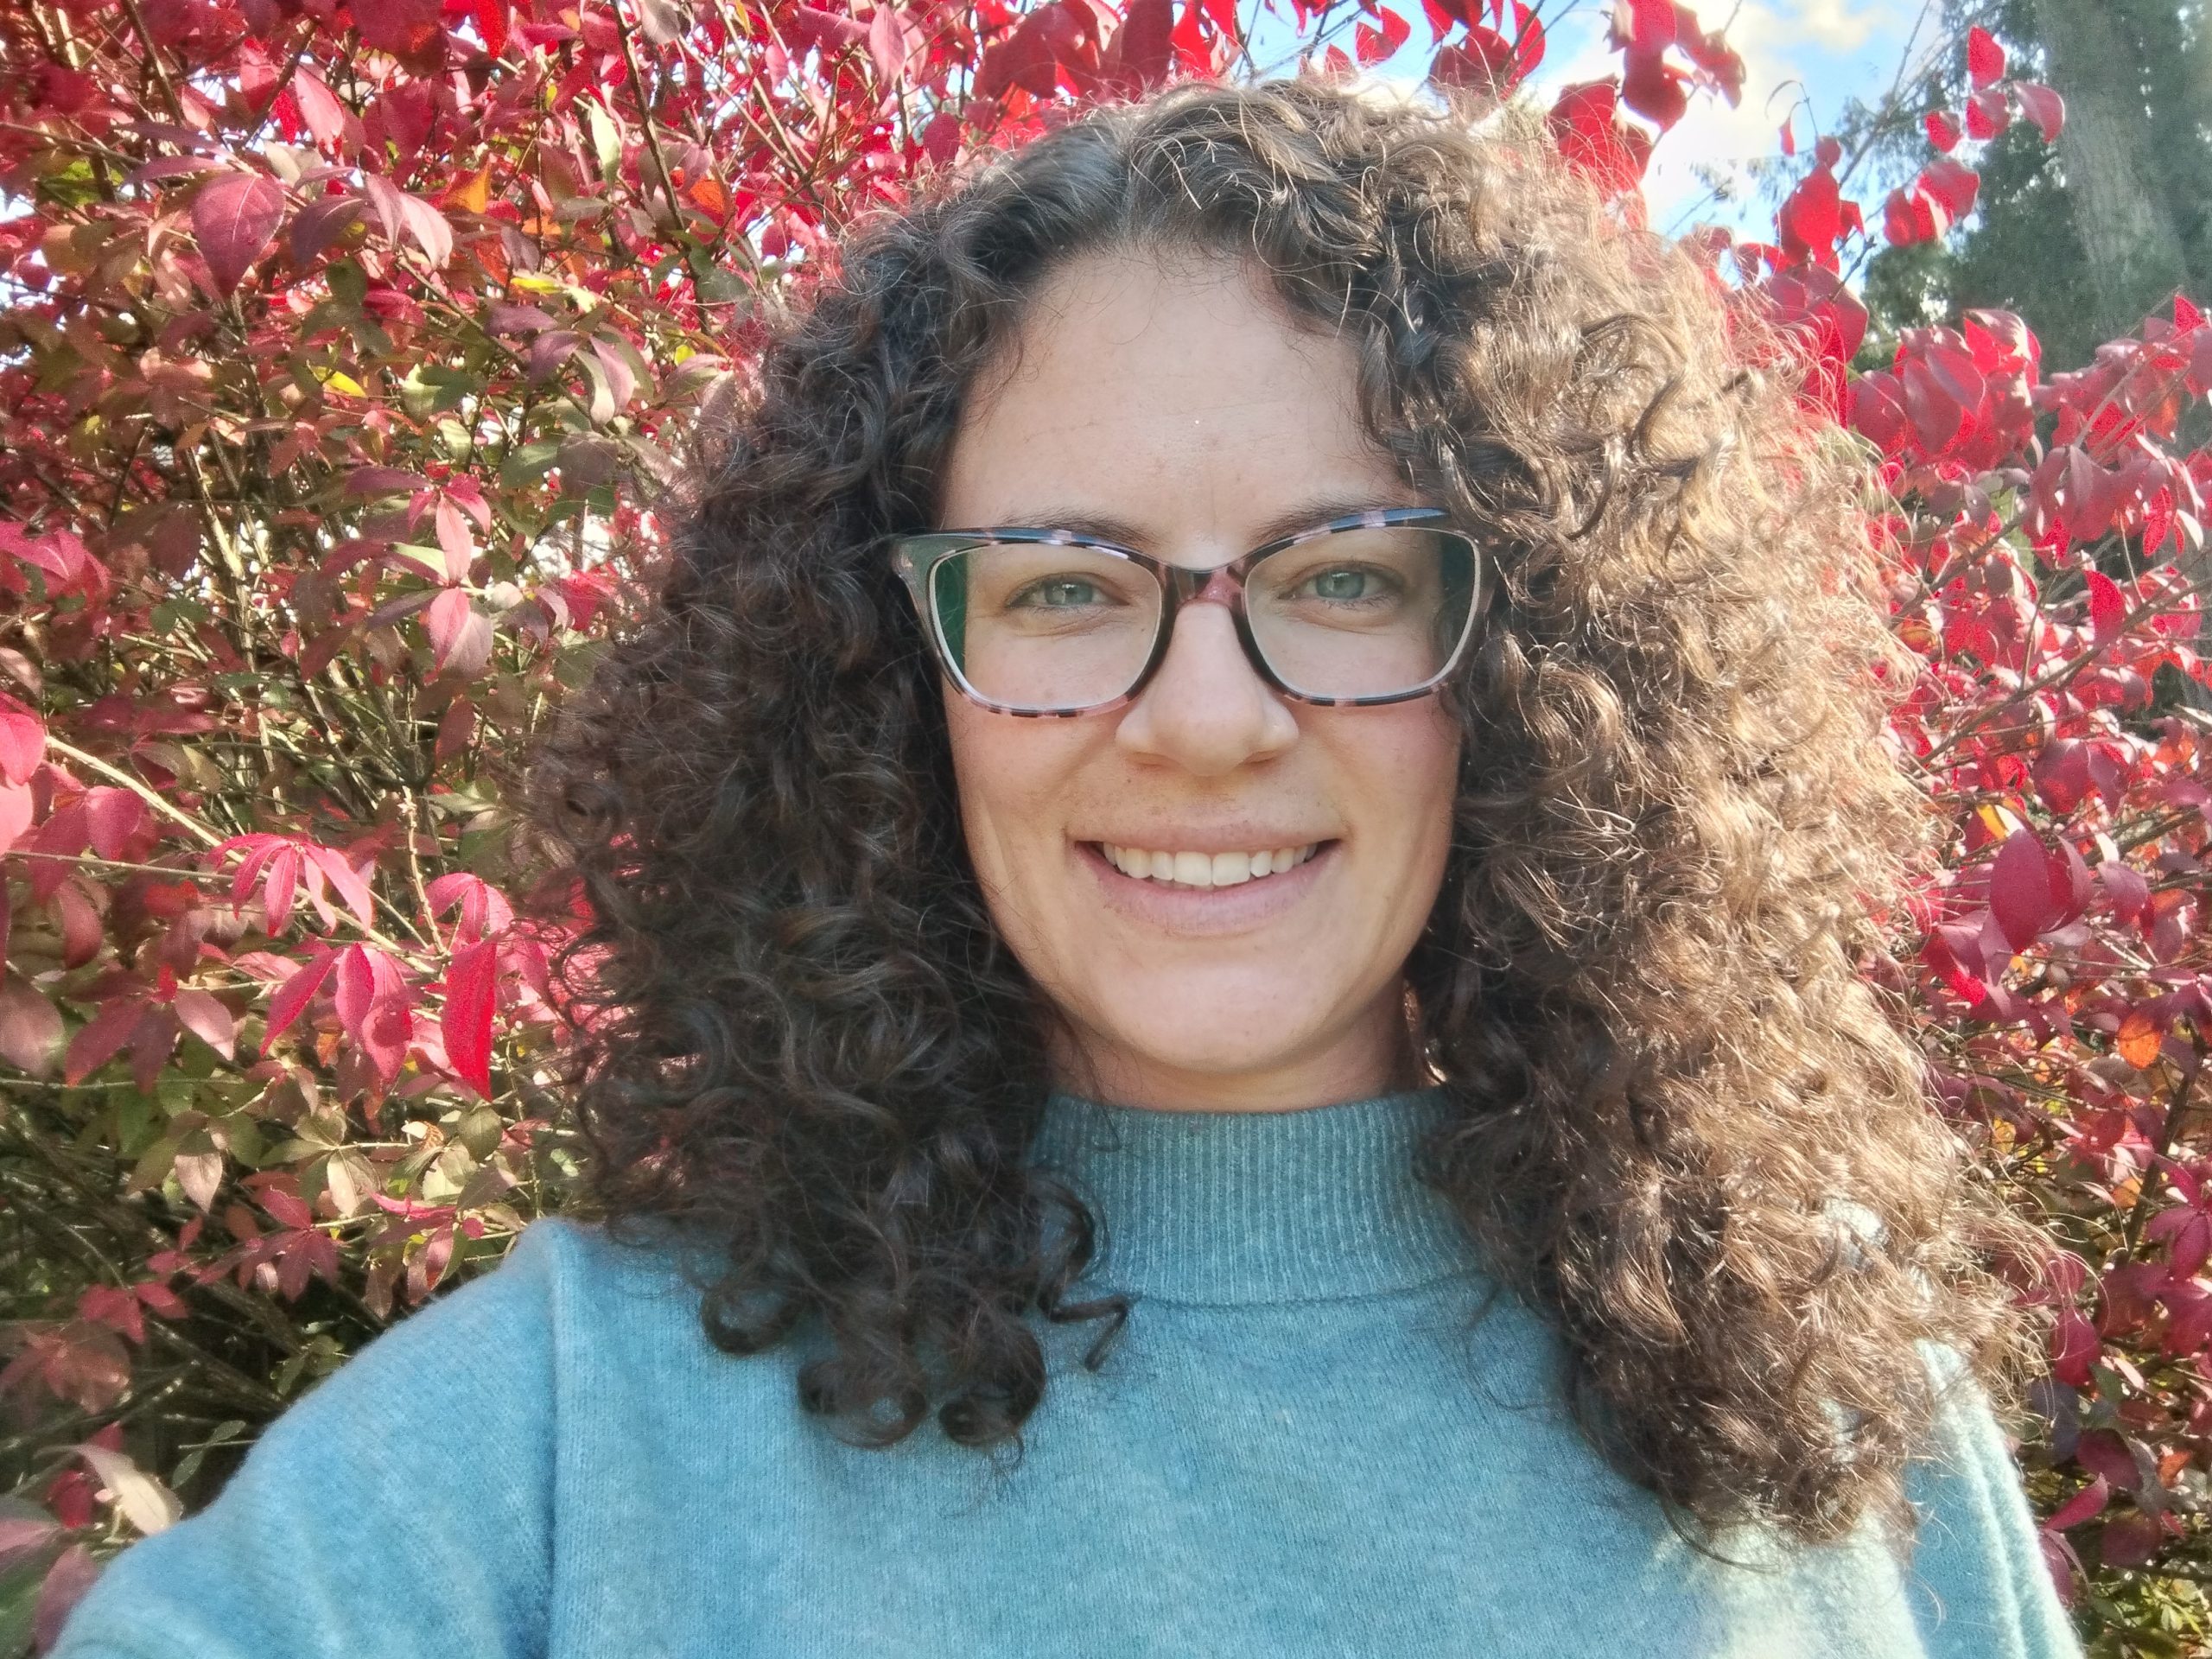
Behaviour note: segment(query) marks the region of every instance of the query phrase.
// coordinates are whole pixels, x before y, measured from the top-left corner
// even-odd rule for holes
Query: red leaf
[[[2120,632],[2129,607],[2126,597],[2117,582],[2100,570],[2090,569],[2086,575],[2094,640],[2099,646],[2110,642]]]
[[[69,1043],[63,1067],[64,1082],[73,1086],[83,1081],[119,1051],[133,1034],[144,1012],[144,1004],[137,996],[121,996],[102,1005],[92,1020],[77,1033]]]
[[[1363,65],[1371,66],[1391,57],[1410,35],[1410,25],[1402,16],[1386,9],[1377,13],[1382,28],[1378,30],[1362,23],[1357,26],[1355,32],[1357,56]]]
[[[265,1056],[276,1040],[301,1014],[331,970],[339,953],[325,946],[283,982],[270,1000],[262,1049]]]
[[[34,711],[6,694],[0,694],[0,781],[9,785],[27,785],[43,760],[47,735],[43,721]]]
[[[2006,60],[2005,49],[1986,29],[1977,25],[1970,29],[1967,47],[1967,60],[1973,84],[1978,89],[1990,86],[2004,75]]]
[[[1114,38],[1110,54],[1120,73],[1116,85],[1122,90],[1132,92],[1165,82],[1172,64],[1173,20],[1172,0],[1130,0],[1121,28]]]
[[[2008,836],[1993,864],[1989,887],[1989,905],[2004,937],[2015,952],[2024,950],[2056,919],[2058,908],[2053,899],[2050,855],[2037,836],[2031,830],[2022,829]]]
[[[1972,211],[1978,194],[1979,174],[1948,158],[1939,158],[1923,169],[1917,181],[1917,185],[1945,209],[1952,224],[1959,223]]]
[[[2157,1516],[2137,1511],[2119,1516],[2107,1522],[2098,1541],[2101,1562],[2107,1567],[2140,1568],[2149,1564],[2160,1548],[2161,1534]]]
[[[1615,118],[1618,103],[1618,81],[1608,79],[1572,85],[1561,90],[1547,118],[1555,143],[1570,166],[1592,178],[1603,188],[1617,193],[1634,188],[1643,176],[1652,148],[1649,135],[1622,124]]]
[[[1688,99],[1682,73],[1655,54],[1631,54],[1626,60],[1621,90],[1622,101],[1636,112],[1656,123],[1663,133],[1677,122],[1688,110]]]
[[[364,43],[402,59],[415,58],[435,48],[440,39],[439,0],[372,0],[372,3],[355,6],[353,13]]]
[[[143,799],[131,790],[99,785],[87,791],[84,801],[89,842],[94,852],[104,860],[124,860],[131,849],[131,842],[149,823],[149,812]]]
[[[2062,1532],[2083,1522],[2101,1513],[2109,1501],[2109,1484],[2101,1473],[2088,1485],[2079,1490],[2044,1522],[2045,1529],[2053,1532]]]
[[[1977,141],[1986,141],[1999,135],[2009,125],[2011,118],[2010,105],[2002,87],[1991,87],[1972,94],[1967,104],[1967,135]]]
[[[1946,112],[1930,111],[1924,118],[1924,126],[1930,143],[1938,150],[1948,153],[1955,149],[1961,138],[1961,130],[1956,121]]]
[[[488,55],[496,60],[504,56],[508,38],[509,12],[508,0],[468,0],[468,11],[474,21]]]
[[[482,1096],[491,1096],[489,1063],[496,995],[499,946],[495,940],[485,939],[462,948],[454,954],[448,971],[441,1028],[447,1055],[457,1076]]]
[[[2102,1350],[2095,1328],[2076,1309],[2066,1308],[2060,1313],[2053,1326],[2051,1343],[2052,1375],[2059,1381],[2076,1389],[2088,1388],[2092,1381],[2090,1366]]]
[[[1610,20],[1608,40],[1612,48],[1632,55],[1657,54],[1678,41],[1681,10],[1674,0],[1617,0]]]
[[[231,173],[211,181],[194,195],[189,214],[196,240],[219,293],[231,295],[274,237],[283,215],[284,199],[281,188],[272,180],[257,174]]]
[[[347,232],[360,218],[363,207],[362,198],[348,194],[318,197],[301,208],[294,218],[288,240],[289,253],[295,266],[305,267]]]
[[[303,849],[308,859],[335,887],[365,931],[373,929],[373,897],[364,874],[347,861],[344,855],[334,849],[311,844]]]

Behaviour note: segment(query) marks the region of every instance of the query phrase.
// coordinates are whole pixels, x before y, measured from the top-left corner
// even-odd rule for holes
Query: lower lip
[[[1313,856],[1287,871],[1225,887],[1205,888],[1174,886],[1129,876],[1109,861],[1095,843],[1077,843],[1077,853],[1099,882],[1104,902],[1118,913],[1168,932],[1192,936],[1227,935],[1250,931],[1273,921],[1304,899],[1333,866],[1340,842],[1325,842]]]

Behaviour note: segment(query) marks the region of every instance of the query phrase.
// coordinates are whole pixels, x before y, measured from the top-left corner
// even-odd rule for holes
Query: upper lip
[[[1078,838],[1090,842],[1139,849],[1211,854],[1304,847],[1332,838],[1295,831],[1274,831],[1254,830],[1170,831],[1149,830],[1129,835],[1102,835]]]

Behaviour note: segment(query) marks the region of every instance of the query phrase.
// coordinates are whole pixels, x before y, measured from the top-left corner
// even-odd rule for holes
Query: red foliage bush
[[[982,148],[1016,143],[1085,103],[1249,63],[1250,17],[1228,0],[736,4],[730,0],[35,0],[0,22],[0,1063],[8,1498],[0,1499],[0,1649],[44,1642],[105,1554],[207,1498],[259,1425],[378,1330],[558,1204],[575,1166],[549,1065],[561,1028],[549,929],[506,805],[517,757],[597,648],[656,543],[653,494],[682,465],[701,409],[744,393],[757,319],[834,259],[837,228]],[[2199,645],[2207,454],[2180,435],[2212,378],[2212,329],[2184,298],[2076,372],[2044,376],[2029,327],[2000,312],[1905,332],[1887,363],[1854,373],[1868,320],[1838,273],[1870,238],[1840,145],[1822,141],[1782,207],[1772,245],[1704,236],[1717,284],[1786,327],[1815,398],[1880,461],[1868,523],[1889,569],[1895,626],[1927,665],[1892,738],[1956,820],[1953,853],[1876,969],[1916,1009],[1943,1111],[2065,1249],[2053,1274],[2019,1264],[2022,1297],[2050,1304],[2053,1373],[2024,1454],[2054,1569],[2091,1628],[2202,1635],[2212,1411],[2212,1162],[2194,1096],[2212,1005],[2202,923],[2212,780]],[[1672,0],[1625,0],[1612,20],[1622,73],[1555,92],[1551,130],[1637,224],[1644,162],[1693,94],[1738,97],[1745,63]],[[1892,243],[1939,236],[1973,210],[1977,178],[1955,151],[2021,115],[2054,137],[2063,106],[1976,31],[1967,107],[1923,113],[1932,155],[1880,213]],[[1433,88],[1458,99],[1512,94],[1543,60],[1542,10],[1515,0],[1424,0]],[[1357,15],[1287,0],[1307,73],[1342,73],[1397,54],[1412,23],[1370,0]]]

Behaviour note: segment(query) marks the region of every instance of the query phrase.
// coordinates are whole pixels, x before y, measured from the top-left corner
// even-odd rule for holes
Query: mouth
[[[1109,911],[1148,930],[1188,938],[1243,934],[1275,923],[1300,909],[1338,863],[1342,842],[1333,838],[1301,845],[1224,854],[1159,851],[1096,842],[1075,842],[1077,855],[1099,884],[1100,897]]]
[[[1200,852],[1153,850],[1101,842],[1088,843],[1122,875],[1166,887],[1195,890],[1224,888],[1284,874],[1313,859],[1329,842],[1317,842],[1297,846],[1209,854]]]

